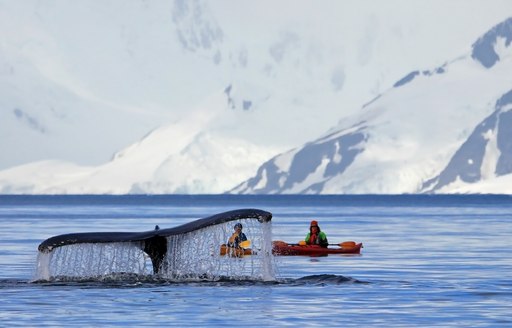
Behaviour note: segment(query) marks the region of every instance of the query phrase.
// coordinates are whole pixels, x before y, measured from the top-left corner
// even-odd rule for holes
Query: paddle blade
[[[338,246],[342,248],[352,248],[356,246],[356,243],[353,241],[344,241],[346,242],[339,243]]]
[[[247,248],[250,247],[251,243],[250,240],[248,240],[240,242],[239,246],[243,248]]]

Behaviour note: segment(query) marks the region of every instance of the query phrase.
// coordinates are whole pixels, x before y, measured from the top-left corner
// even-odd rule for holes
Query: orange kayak
[[[289,244],[283,241],[273,241],[272,243],[274,255],[285,256],[301,255],[312,256],[326,256],[330,254],[360,254],[361,250],[363,246],[362,243],[356,243],[352,241],[345,242],[338,244],[336,244],[336,248],[331,247],[325,248],[318,245],[307,245]]]

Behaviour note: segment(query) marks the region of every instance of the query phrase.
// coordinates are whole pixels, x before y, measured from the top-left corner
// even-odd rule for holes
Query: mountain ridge
[[[512,17],[491,29],[474,43],[471,56],[464,56],[433,70],[415,70],[395,83],[391,89],[362,107],[367,113],[355,115],[355,123],[340,123],[341,127],[332,129],[329,134],[314,141],[275,157],[261,166],[256,175],[229,191],[233,193],[399,193],[450,192],[450,185],[460,191],[460,183],[471,183],[512,173],[512,150],[510,134],[504,126],[510,126],[511,92],[507,88],[512,81],[502,75],[498,84],[491,82],[510,68],[511,51],[509,47],[512,33]],[[437,163],[449,162],[443,169],[441,164],[428,164],[429,158],[425,158],[425,164],[396,165],[395,172],[386,174],[384,170],[375,169],[397,161],[384,155],[374,160],[366,159],[369,163],[357,165],[358,157],[371,157],[380,151],[372,147],[378,145],[403,161],[415,162],[407,153],[418,155],[418,145],[422,140],[413,136],[415,128],[423,123],[404,114],[389,118],[403,121],[393,131],[374,132],[382,127],[375,123],[382,116],[400,107],[405,98],[419,99],[410,103],[423,112],[432,111],[441,106],[447,107],[445,112],[437,110],[434,119],[416,112],[409,115],[417,116],[432,128],[441,124],[435,120],[467,119],[470,113],[465,108],[481,113],[473,116],[460,135],[450,135],[434,144],[431,153]],[[486,90],[482,99],[470,98],[474,100],[464,104],[456,99],[469,98],[458,90],[469,86],[469,90]],[[493,146],[501,150],[498,155],[490,150],[486,161],[483,156],[493,134],[498,137]],[[492,156],[496,157],[491,172],[485,175],[480,174],[483,162],[492,166]],[[386,98],[402,91],[406,95],[393,102],[386,104]],[[287,168],[282,168],[275,162],[284,161],[279,158],[284,156],[290,160]],[[451,78],[445,77],[455,74],[464,75],[471,83],[457,77]],[[371,142],[376,138],[391,138],[389,142]],[[438,146],[447,142],[454,144],[448,148]],[[482,83],[489,83],[496,88],[485,88]],[[357,134],[349,130],[360,125]],[[496,99],[494,106],[489,106],[490,99]],[[369,166],[370,175],[361,170]],[[500,65],[501,60],[506,68],[493,68]],[[475,64],[483,65],[485,72],[478,68]],[[448,88],[453,94],[443,92],[443,88]],[[336,139],[328,140],[331,135],[339,135]],[[435,102],[436,98],[441,98],[445,103]],[[395,132],[400,129],[407,131],[402,134]],[[406,93],[407,88],[412,91],[412,96]],[[463,71],[459,70],[462,65],[468,68]],[[502,129],[496,126],[499,119]],[[399,187],[393,187],[392,179]],[[425,96],[427,88],[432,91]],[[505,38],[501,46],[500,38]],[[422,102],[430,104],[422,107]],[[391,124],[385,120],[382,124]],[[436,176],[436,170],[442,171]],[[404,129],[408,125],[412,128]]]
[[[428,81],[437,80],[460,97],[474,97],[474,89],[457,90],[458,78],[446,79],[447,74],[463,79],[479,73],[477,67],[461,64],[461,58],[448,62],[443,61],[473,43],[477,26],[489,26],[510,4],[498,0],[489,4],[465,3],[464,18],[454,20],[450,13],[458,13],[460,2],[433,1],[420,12],[412,5],[402,2],[397,13],[390,4],[334,3],[311,6],[303,2],[294,3],[294,7],[268,2],[274,9],[263,26],[257,15],[265,7],[228,3],[209,3],[201,0],[164,2],[114,0],[104,5],[87,3],[40,6],[37,1],[1,3],[0,18],[0,136],[0,193],[223,193],[250,178],[261,164],[279,153],[286,153],[274,162],[274,178],[269,172],[268,193],[276,192],[282,182],[288,188],[284,192],[325,193],[339,192],[337,176],[342,170],[346,176],[360,176],[348,184],[344,192],[399,192],[419,189],[418,174],[423,182],[433,178],[443,170],[437,163],[448,163],[451,156],[483,118],[491,115],[499,93],[485,89],[487,103],[461,104],[478,110],[465,115],[454,113],[437,133],[454,128],[452,123],[461,120],[461,131],[450,135],[448,149],[430,159],[418,150],[419,138],[431,139],[430,131],[412,130],[406,126],[429,122],[435,132],[435,120],[426,116],[415,120],[402,120],[410,136],[404,140],[386,132],[396,119],[382,114],[376,107],[393,107],[399,97],[396,92],[406,92],[402,100],[411,108],[397,108],[406,119],[416,106],[411,100],[430,92],[433,98],[425,100],[435,108],[441,103]],[[492,55],[486,57],[489,41],[471,49],[477,58],[507,57],[509,35],[506,28],[495,28],[493,34],[500,40]],[[403,152],[416,152],[428,165],[395,166],[401,173],[396,177],[377,172],[375,168],[382,164],[383,173],[394,165],[393,156],[407,160]],[[289,161],[294,154],[287,150],[302,144],[309,145],[298,154],[301,161]],[[368,162],[366,167],[358,169],[354,166],[361,158]],[[338,119],[345,132],[336,133],[335,123]],[[372,144],[378,137],[388,138],[382,145]],[[256,191],[267,183],[266,179],[258,179]],[[286,179],[286,170],[291,170],[296,179]],[[373,186],[371,178],[381,176],[380,182]],[[479,22],[474,22],[471,13],[479,13]],[[499,75],[500,83],[509,83],[507,77]],[[498,60],[490,69],[502,66]],[[417,71],[419,66],[435,68]]]

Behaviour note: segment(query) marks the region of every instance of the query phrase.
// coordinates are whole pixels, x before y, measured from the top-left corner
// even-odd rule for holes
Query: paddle
[[[247,241],[243,241],[239,243],[239,246],[243,248],[247,248],[250,247],[251,243],[251,241],[249,240],[245,240]]]

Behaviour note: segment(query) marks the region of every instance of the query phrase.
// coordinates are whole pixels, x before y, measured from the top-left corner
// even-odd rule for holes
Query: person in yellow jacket
[[[322,247],[327,248],[328,246],[328,241],[326,235],[320,228],[317,221],[313,220],[310,224],[310,230],[308,234],[306,235],[305,242],[308,245],[319,245]]]
[[[246,236],[242,231],[243,227],[241,223],[236,223],[234,226],[234,232],[231,236],[228,241],[227,246],[232,247],[237,247],[235,248],[241,247],[240,244],[242,242],[247,241],[247,237]]]

